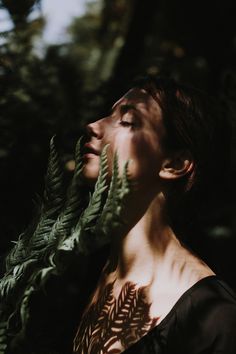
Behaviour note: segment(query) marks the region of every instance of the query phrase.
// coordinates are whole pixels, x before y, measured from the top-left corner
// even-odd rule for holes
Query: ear
[[[160,171],[159,172],[159,176],[163,179],[174,180],[182,177],[190,173],[194,170],[195,164],[191,155],[188,151],[184,150],[182,150],[174,153],[173,152],[173,156],[165,158],[163,160]]]

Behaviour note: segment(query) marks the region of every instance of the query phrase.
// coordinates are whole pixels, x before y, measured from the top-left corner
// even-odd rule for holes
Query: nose
[[[101,119],[99,120],[89,124],[86,126],[86,130],[89,136],[92,137],[96,137],[97,139],[101,139],[103,135],[102,130],[101,124],[99,123],[103,120]]]

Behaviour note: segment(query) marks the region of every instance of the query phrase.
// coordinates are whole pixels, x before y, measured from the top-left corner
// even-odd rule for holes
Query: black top
[[[215,276],[209,276],[200,280],[185,292],[180,298],[165,318],[154,328],[131,347],[124,351],[125,354],[224,354],[236,354],[236,296],[229,286]]]

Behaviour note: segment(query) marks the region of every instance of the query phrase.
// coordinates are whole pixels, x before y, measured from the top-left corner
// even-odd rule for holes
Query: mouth
[[[83,151],[83,157],[88,157],[93,155],[98,156],[100,155],[100,151],[93,146],[92,144],[88,143],[87,142],[84,146]]]

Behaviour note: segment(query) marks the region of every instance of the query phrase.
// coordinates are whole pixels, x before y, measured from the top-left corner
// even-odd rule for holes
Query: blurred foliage
[[[208,204],[203,212],[204,239],[199,237],[201,253],[232,284],[236,287],[236,280],[233,271],[234,264],[231,260],[234,254],[236,225],[234,220],[236,191],[233,182],[236,176],[236,142],[235,138],[236,88],[236,32],[234,16],[236,8],[235,0],[208,2],[201,0],[197,2],[166,0],[91,0],[87,2],[86,14],[74,19],[68,29],[70,41],[56,45],[45,46],[40,54],[36,48],[40,42],[45,21],[42,15],[33,21],[28,18],[35,6],[40,7],[40,1],[26,0],[1,0],[0,6],[8,10],[15,27],[10,31],[2,33],[3,43],[0,47],[0,104],[1,108],[0,127],[0,161],[1,215],[5,215],[1,223],[1,245],[3,253],[10,247],[10,240],[15,239],[31,217],[35,194],[42,191],[50,136],[57,133],[57,143],[63,154],[66,169],[76,140],[86,122],[99,118],[107,111],[111,103],[125,91],[135,76],[149,73],[169,76],[197,87],[217,96],[226,106],[226,113],[231,120],[233,129],[232,150],[232,167],[229,185],[224,186],[226,198],[220,201],[216,192],[215,208],[209,208]],[[226,261],[226,251],[229,255]]]

